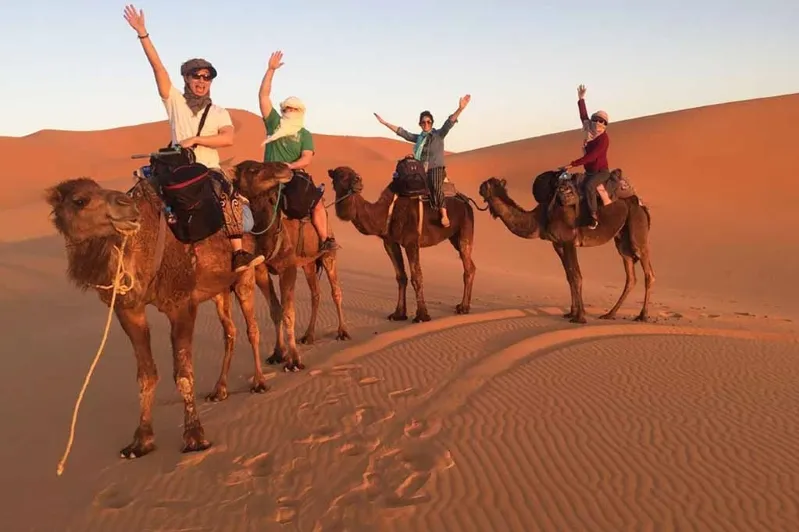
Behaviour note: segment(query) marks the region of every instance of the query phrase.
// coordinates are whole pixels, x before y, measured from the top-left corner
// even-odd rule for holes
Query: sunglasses
[[[420,121],[420,124],[432,124],[432,121],[427,119],[425,119]]]
[[[195,80],[211,81],[212,79],[211,75],[193,73],[192,75],[191,73],[191,78]]]
[[[604,125],[607,125],[607,122],[603,119],[599,117],[593,117],[592,116],[591,121],[596,123],[596,122],[600,123]]]

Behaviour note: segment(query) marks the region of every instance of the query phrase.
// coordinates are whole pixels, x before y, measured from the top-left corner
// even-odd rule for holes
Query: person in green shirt
[[[320,251],[326,252],[338,248],[334,238],[328,234],[327,215],[322,201],[323,189],[315,186],[311,176],[305,171],[315,154],[312,134],[304,126],[305,106],[298,97],[290,97],[280,103],[280,113],[274,108],[271,99],[271,85],[275,71],[283,65],[281,51],[276,51],[270,57],[267,70],[262,81],[259,92],[259,104],[267,135],[264,145],[264,162],[286,162],[293,171],[293,177],[284,187],[288,215],[297,218],[309,216],[320,238]]]

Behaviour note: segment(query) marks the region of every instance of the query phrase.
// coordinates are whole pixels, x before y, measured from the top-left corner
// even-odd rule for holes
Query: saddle
[[[232,184],[227,181],[223,175],[196,162],[170,169],[163,167],[153,172],[151,183],[164,203],[168,226],[176,238],[183,243],[192,244],[200,241],[216,233],[223,227],[225,220],[222,202],[233,193]]]
[[[586,204],[586,194],[588,193],[585,189],[586,174],[582,172],[571,174],[567,172],[563,172],[558,180],[557,193],[560,203],[565,206],[578,205],[582,206]],[[611,171],[610,177],[604,185],[599,185],[595,191],[603,205],[608,205],[620,199],[624,199],[637,195],[628,178],[624,177],[621,168],[616,168]]]
[[[431,186],[427,172],[422,162],[417,160],[411,156],[406,156],[397,162],[391,183],[389,185],[389,190],[396,196],[401,197],[416,198],[429,203],[431,199]],[[458,197],[459,195],[454,185],[450,181],[445,180],[442,187],[445,198],[450,197]]]
[[[324,184],[316,186],[311,175],[303,170],[295,169],[291,180],[282,187],[281,194],[279,199],[280,205],[280,209],[287,218],[293,220],[301,220],[309,218],[313,210],[324,195]]]

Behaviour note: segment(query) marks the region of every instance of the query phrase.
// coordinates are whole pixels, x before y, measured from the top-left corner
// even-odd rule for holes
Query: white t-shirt
[[[188,138],[196,136],[204,108],[195,115],[188,106],[184,95],[173,85],[170,90],[168,98],[162,100],[166,109],[171,131],[171,141],[176,144]],[[210,136],[217,135],[222,127],[233,126],[232,120],[229,113],[225,108],[212,104],[210,108],[200,136]],[[198,145],[193,148],[197,162],[202,164],[209,168],[220,168],[220,159],[217,149]]]

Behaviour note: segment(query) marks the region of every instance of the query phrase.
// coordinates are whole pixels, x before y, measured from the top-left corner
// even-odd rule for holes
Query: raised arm
[[[401,127],[393,125],[382,119],[382,117],[376,113],[373,113],[374,115],[380,123],[405,140],[414,143],[418,140],[418,134],[413,134]]]
[[[163,101],[167,99],[171,91],[172,85],[169,75],[153,45],[145,26],[145,20],[143,10],[137,11],[133,5],[129,5],[125,7],[124,17],[129,24],[137,33],[146,56],[153,70],[159,94]]]
[[[259,91],[259,102],[261,114],[264,119],[268,118],[273,109],[273,105],[271,99],[271,94],[272,82],[275,71],[283,65],[282,59],[283,55],[282,51],[275,51],[270,57],[267,70],[263,78]]]
[[[442,127],[438,131],[441,138],[445,137],[458,120],[458,118],[470,101],[470,95],[468,94],[460,98],[458,107],[455,112],[452,113],[444,123]]]
[[[581,122],[585,122],[590,120],[587,110],[584,98],[586,93],[586,89],[584,85],[581,84],[577,89],[578,93],[578,106]]]

